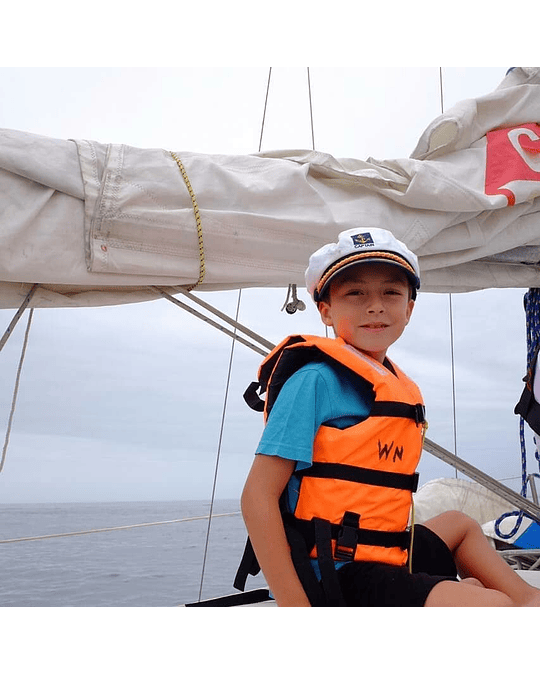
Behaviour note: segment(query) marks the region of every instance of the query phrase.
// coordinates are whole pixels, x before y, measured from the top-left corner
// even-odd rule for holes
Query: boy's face
[[[332,326],[336,335],[355,347],[381,362],[384,360],[388,347],[400,337],[410,318],[415,303],[410,297],[410,286],[405,273],[392,265],[374,262],[358,264],[344,271],[331,282],[327,301],[319,302],[319,309],[323,322],[328,326]]]

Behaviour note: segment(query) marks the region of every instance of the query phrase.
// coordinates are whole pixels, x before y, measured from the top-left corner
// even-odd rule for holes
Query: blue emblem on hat
[[[374,244],[371,233],[367,232],[366,233],[356,234],[351,236],[352,241],[356,249],[357,248],[367,246],[373,246]]]

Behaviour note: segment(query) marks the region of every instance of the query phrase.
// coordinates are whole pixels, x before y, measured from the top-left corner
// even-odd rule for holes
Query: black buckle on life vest
[[[353,562],[358,542],[358,532],[360,515],[349,511],[344,513],[339,534],[336,540],[334,555],[335,560]]]
[[[415,412],[416,424],[423,424],[425,421],[425,409],[424,405],[420,404],[416,404],[415,408]]]

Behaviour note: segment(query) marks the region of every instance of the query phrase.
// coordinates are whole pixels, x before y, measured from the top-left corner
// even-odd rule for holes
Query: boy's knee
[[[515,606],[509,596],[499,591],[486,588],[473,583],[468,583],[463,581],[458,583],[451,581],[442,581],[433,587],[426,600],[425,605],[427,607],[433,606],[454,607],[509,606]]]
[[[466,577],[468,578],[461,579],[460,583],[467,584],[478,587],[483,588],[485,588],[484,584],[477,579],[473,577]]]
[[[474,519],[459,511],[455,510],[449,510],[438,515],[426,522],[425,525],[436,533],[447,545],[451,552],[454,552],[462,542],[472,536],[476,536],[480,532],[482,532],[480,525]]]
[[[460,511],[455,510],[445,511],[442,515],[455,526],[458,526],[465,530],[470,530],[481,529],[481,527],[477,521],[471,517]]]

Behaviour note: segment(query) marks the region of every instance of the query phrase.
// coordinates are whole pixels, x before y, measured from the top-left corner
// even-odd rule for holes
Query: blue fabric
[[[374,398],[374,393],[369,382],[362,387],[357,378],[353,383],[345,368],[336,369],[325,363],[309,363],[301,368],[288,379],[280,391],[269,416],[259,444],[256,453],[273,456],[277,456],[295,461],[297,469],[308,468],[312,463],[314,439],[321,424],[343,429],[364,421],[369,415]],[[294,511],[298,497],[299,481],[293,474],[289,482],[287,490],[289,512]],[[312,561],[316,576],[321,579],[317,561]],[[348,563],[336,563],[337,569]]]
[[[523,549],[535,549],[540,548],[540,525],[533,521],[529,526],[518,538],[514,540],[513,545]]]
[[[270,414],[257,449],[256,454],[276,456],[295,461],[297,469],[308,468],[312,463],[314,439],[321,424],[342,429],[347,428],[363,421],[368,417],[374,397],[371,386],[367,382],[363,388],[356,378],[354,385],[344,370],[339,372],[326,363],[311,363],[304,366],[288,379],[281,390]],[[288,485],[288,509],[293,513],[298,497],[299,480],[293,474]],[[316,573],[320,577],[317,563],[313,560]]]

